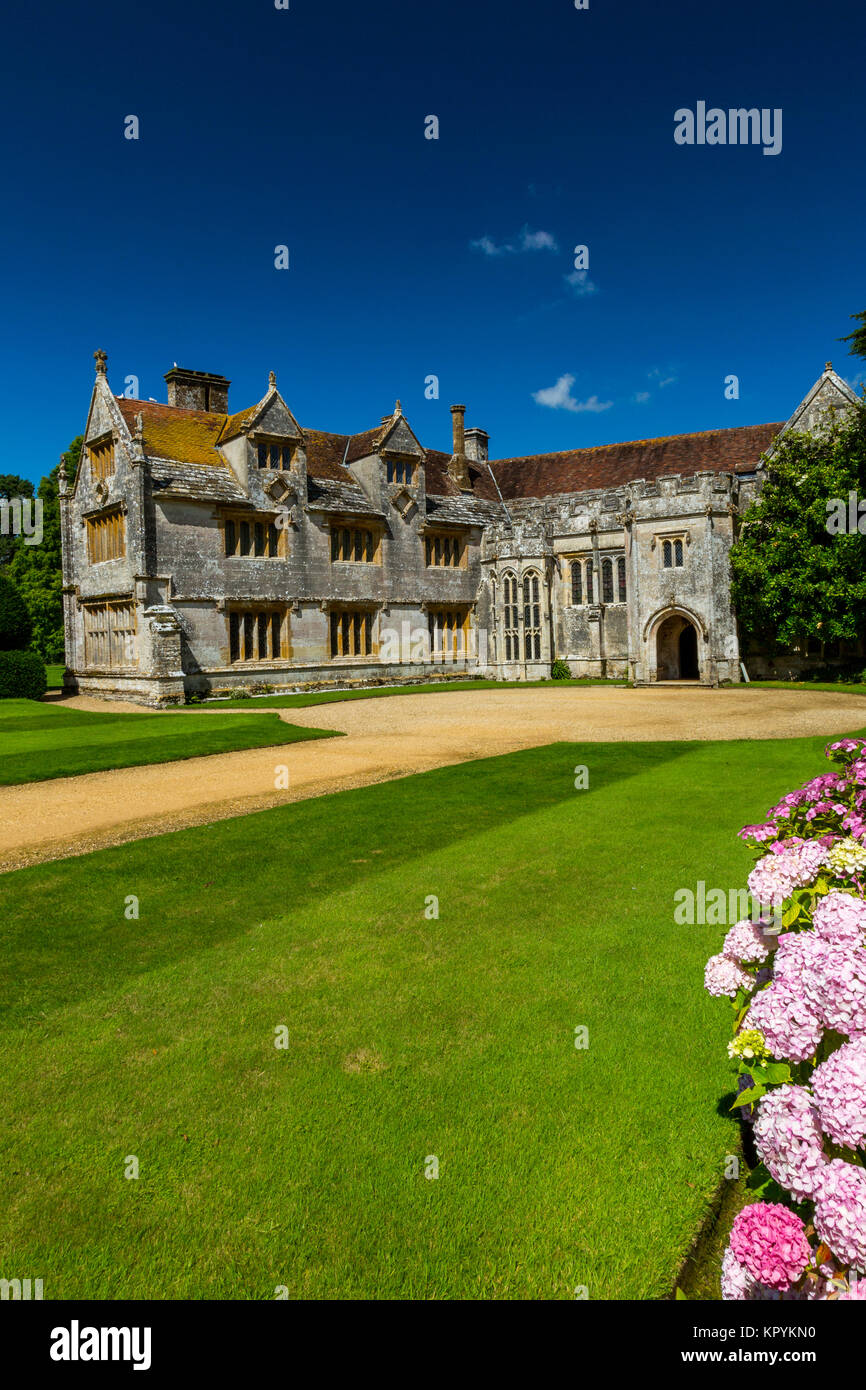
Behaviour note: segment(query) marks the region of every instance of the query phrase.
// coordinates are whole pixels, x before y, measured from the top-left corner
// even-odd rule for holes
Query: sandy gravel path
[[[279,711],[287,722],[343,731],[348,737],[195,758],[187,761],[116,770],[0,789],[0,871],[233,816],[350,787],[384,781],[421,771],[553,742],[759,738],[843,734],[866,726],[866,701],[861,696],[820,692],[659,687],[644,689],[573,688],[444,692],[345,702]],[[274,789],[279,766],[288,768],[289,790]],[[117,704],[74,700],[72,706],[117,709]]]

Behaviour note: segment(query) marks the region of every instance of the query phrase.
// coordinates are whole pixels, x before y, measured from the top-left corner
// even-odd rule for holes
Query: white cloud
[[[523,251],[540,250],[547,250],[558,251],[558,245],[553,235],[546,231],[540,230],[536,232],[530,232],[527,226],[522,229],[519,249]]]
[[[677,382],[677,378],[675,374],[666,374],[661,368],[655,368],[647,373],[648,378],[656,383],[660,389]],[[666,371],[670,373],[670,368]]]
[[[598,293],[598,286],[588,278],[588,270],[575,270],[563,277],[577,297],[583,297]]]
[[[470,248],[481,251],[487,257],[496,257],[542,250],[558,251],[558,245],[554,236],[545,230],[531,231],[528,226],[524,226],[519,235],[513,242],[497,243],[490,237],[486,235],[470,242]]]
[[[533,398],[537,404],[553,409],[564,409],[575,413],[588,412],[595,413],[605,411],[613,405],[613,401],[601,402],[596,394],[584,401],[580,401],[573,396],[571,390],[575,380],[574,375],[564,374],[557,381],[554,386],[542,389],[533,393]]]
[[[488,256],[496,256],[504,254],[512,248],[497,246],[490,237],[485,236],[471,242],[470,243],[471,248],[479,250]]]
[[[635,403],[646,403],[651,397],[651,393],[648,391],[638,391],[633,398]]]

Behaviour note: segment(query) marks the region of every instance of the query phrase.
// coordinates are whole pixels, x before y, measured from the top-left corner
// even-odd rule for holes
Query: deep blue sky
[[[39,477],[84,424],[96,347],[106,348],[114,392],[134,373],[146,398],[166,399],[162,374],[174,363],[231,377],[230,408],[239,409],[263,395],[270,368],[301,424],[338,431],[367,429],[399,398],[423,443],[448,448],[451,402],[467,403],[467,423],[490,431],[492,457],[787,418],[829,358],[853,382],[864,368],[837,340],[866,302],[864,139],[866,31],[861,0],[728,0],[593,0],[585,13],[568,0],[332,0],[295,0],[282,12],[269,0],[152,0],[146,5],[105,2],[97,5],[40,4],[6,13],[1,98],[6,196],[2,225],[4,454],[0,469]],[[783,153],[766,157],[759,147],[681,147],[674,143],[674,110],[712,105],[783,108]],[[576,243],[589,244],[591,293],[577,294],[566,281]],[[533,397],[572,376],[568,399],[610,405],[602,410],[555,408]],[[291,269],[274,269],[274,246],[289,245]],[[724,377],[740,376],[740,400],[724,400]],[[424,117],[440,117],[440,140],[424,140]],[[424,400],[426,375],[440,377],[441,399]],[[124,140],[124,117],[140,119],[140,140]]]

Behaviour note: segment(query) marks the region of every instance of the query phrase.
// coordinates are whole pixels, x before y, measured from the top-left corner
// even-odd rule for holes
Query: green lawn
[[[779,681],[763,680],[740,684],[735,688],[742,689],[748,689],[754,687],[765,689],[790,689],[826,692],[833,692],[864,695],[866,691],[866,684],[856,683],[827,682]]]
[[[734,833],[787,789],[821,768],[823,739],[708,744],[559,744],[312,800],[4,876],[0,984],[0,1267],[45,1280],[45,1298],[271,1298],[281,1285],[295,1298],[566,1298],[585,1284],[592,1299],[665,1297],[738,1141],[728,1110],[727,1011],[702,990],[703,966],[725,929],[673,925],[674,890],[686,886],[741,886],[751,858]],[[589,766],[590,790],[574,790],[575,765]],[[139,897],[139,920],[123,915],[129,894]],[[575,1027],[588,1027],[589,1048],[574,1048]],[[429,895],[439,896],[439,920],[424,917]],[[137,1180],[123,1177],[130,1155],[141,1164]],[[278,1026],[288,1028],[288,1050],[273,1046]],[[439,1159],[439,1179],[424,1178],[432,1155]]]
[[[378,698],[401,695],[424,694],[441,691],[494,689],[565,688],[593,686],[627,686],[628,682],[602,679],[582,678],[555,682],[551,680],[515,682],[480,679],[439,681],[424,684],[371,687],[346,690],[333,689],[302,693],[204,701],[208,707],[225,709],[239,707],[247,709],[301,707],[347,700]]]
[[[49,690],[57,690],[62,689],[63,679],[63,673],[65,668],[63,663],[46,665],[47,683]]]
[[[113,768],[170,761],[223,752],[291,743],[306,739],[333,736],[328,732],[287,724],[274,715],[265,722],[254,714],[220,720],[209,714],[190,715],[184,711],[134,714],[118,712],[86,712],[46,703],[23,700],[1,700],[0,705],[0,785],[42,780]]]

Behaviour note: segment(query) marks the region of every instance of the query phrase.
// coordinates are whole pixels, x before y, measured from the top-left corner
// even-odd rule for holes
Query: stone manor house
[[[708,685],[740,681],[742,656],[730,599],[728,555],[737,519],[760,486],[764,455],[781,431],[814,428],[827,408],[846,408],[855,395],[829,365],[788,421],[516,458],[488,459],[488,433],[464,425],[465,406],[454,405],[451,453],[423,446],[400,407],[362,433],[346,435],[302,427],[279,392],[273,372],[262,400],[230,414],[226,377],[175,367],[166,374],[168,404],[116,397],[108,385],[106,355],[99,352],[80,465],[74,479],[61,472],[67,689],[164,706],[196,693],[428,679],[435,674],[467,674],[516,680],[548,677],[554,657],[567,661],[574,675],[626,677],[640,683],[692,678]],[[748,655],[749,675],[760,674],[761,658]]]

